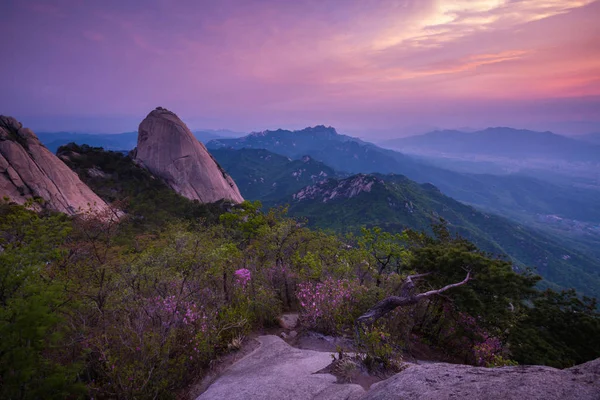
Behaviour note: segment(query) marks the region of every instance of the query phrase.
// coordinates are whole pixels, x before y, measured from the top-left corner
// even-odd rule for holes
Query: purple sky
[[[152,108],[161,105],[177,113],[191,128],[226,128],[239,131],[302,127],[318,124],[334,125],[339,131],[367,138],[407,135],[436,127],[447,128],[501,126],[550,130],[568,134],[600,130],[600,0],[413,0],[399,1],[351,0],[187,0],[179,1],[157,0],[57,0],[53,1],[3,0],[0,9],[0,45],[3,50],[0,65],[0,114],[13,115],[35,130],[72,130],[94,132],[132,131]]]

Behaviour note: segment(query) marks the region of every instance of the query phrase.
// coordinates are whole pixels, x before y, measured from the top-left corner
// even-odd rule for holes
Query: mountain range
[[[595,244],[572,246],[554,235],[533,229],[528,226],[461,203],[445,195],[435,186],[429,183],[419,184],[402,175],[392,174],[356,174],[340,173],[308,156],[296,160],[261,149],[230,149],[223,148],[210,151],[222,167],[227,170],[238,184],[242,195],[248,200],[262,200],[267,206],[287,205],[290,215],[306,218],[311,226],[343,232],[355,232],[362,226],[379,226],[390,231],[400,231],[406,228],[429,231],[432,224],[442,218],[448,222],[452,231],[470,239],[481,248],[493,254],[508,256],[518,267],[535,266],[537,272],[546,278],[546,284],[557,284],[561,286],[574,286],[587,293],[600,293],[597,289],[600,285],[600,266],[595,258],[600,256],[590,250]],[[298,174],[303,169],[310,173]]]
[[[123,152],[107,152],[99,148],[70,146],[59,150],[62,159],[79,174],[79,178],[107,201],[128,198],[115,192],[125,189],[143,202],[151,201],[134,187],[154,188],[153,192],[183,209],[189,207],[167,194],[169,190],[152,183],[161,181],[182,196],[205,203],[224,199],[239,203],[243,198],[262,201],[267,205],[289,205],[290,215],[305,217],[312,226],[344,232],[357,231],[361,225],[380,226],[387,230],[398,231],[407,228],[426,230],[442,217],[455,233],[465,236],[490,253],[509,258],[518,268],[533,267],[544,277],[547,285],[577,288],[587,294],[600,295],[600,267],[587,241],[573,247],[569,241],[488,212],[507,210],[528,215],[538,213],[600,221],[595,192],[570,193],[549,183],[527,177],[463,174],[428,165],[406,155],[345,135],[341,135],[332,127],[318,126],[298,131],[277,130],[254,133],[238,139],[216,139],[208,142],[209,153],[175,114],[157,107],[141,124],[136,139],[137,148],[128,155]],[[64,134],[61,139],[108,140],[102,135],[75,136]],[[115,145],[127,144],[134,134],[111,135]],[[484,211],[458,201],[464,200],[488,209]]]
[[[304,156],[296,160],[262,149],[243,149],[239,150],[221,149],[214,149],[210,152],[222,167],[233,177],[245,198],[261,201],[266,204],[276,202],[284,198],[306,186],[314,184],[326,178],[341,175],[330,167],[321,162],[315,160],[309,156]]]
[[[540,132],[502,127],[497,127],[473,132],[468,132],[448,130],[435,131],[421,135],[389,140],[381,143],[384,147],[411,152],[418,151],[430,153],[449,154],[467,154],[520,159],[524,158],[533,159],[539,158],[544,159],[563,160],[573,162],[589,162],[600,163],[600,145],[589,145],[594,142],[595,136],[589,136],[588,143],[578,139],[587,139],[583,137],[572,138],[555,134],[551,132]]]
[[[436,186],[445,194],[457,200],[503,215],[508,215],[520,218],[538,214],[555,214],[565,218],[596,222],[600,222],[600,209],[596,206],[599,192],[590,189],[559,186],[539,179],[520,175],[509,175],[499,176],[487,174],[461,173],[438,167],[419,161],[407,155],[344,135],[339,135],[333,127],[318,126],[297,131],[278,130],[255,133],[239,139],[219,139],[206,143],[210,152],[219,149],[265,149],[295,159],[307,155],[318,161],[325,163],[336,170],[351,174],[366,173],[400,174],[420,183],[430,183]]]

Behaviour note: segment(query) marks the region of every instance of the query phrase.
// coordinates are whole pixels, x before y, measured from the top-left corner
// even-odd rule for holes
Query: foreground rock
[[[223,199],[238,203],[244,201],[235,183],[209,154],[204,145],[197,140],[185,124],[174,113],[158,106],[139,125],[137,147],[133,152],[135,160],[155,175],[165,180],[167,184],[180,194],[190,199],[206,203],[215,202]]]
[[[493,368],[480,368],[463,365],[457,365],[441,363],[410,366],[404,371],[386,380],[372,386],[370,391],[360,399],[367,400],[425,399],[429,400],[456,399],[489,400],[527,400],[531,399],[556,400],[600,400],[600,358],[582,365],[563,370],[540,366],[528,366]]]
[[[197,400],[279,399],[298,400],[310,399],[329,400],[345,399],[354,400],[432,400],[461,399],[484,400],[504,399],[511,400],[600,400],[600,359],[565,370],[539,366],[526,366],[495,368],[483,368],[461,365],[438,363],[414,365],[384,381],[373,384],[367,393],[359,384],[337,384],[334,375],[315,373],[332,363],[331,353],[293,348],[276,336],[261,336],[259,348],[230,367]]]
[[[0,198],[7,197],[13,202],[23,204],[31,199],[40,198],[44,200],[44,204],[35,207],[46,208],[73,215],[82,212],[104,212],[108,208],[107,204],[79,179],[77,175],[57,157],[44,147],[34,133],[12,117],[0,116]]]
[[[358,399],[365,392],[359,385],[349,384],[337,384],[335,376],[328,374],[314,374],[330,364],[332,360],[330,353],[296,349],[288,345],[281,339],[275,336],[262,336],[258,338],[261,345],[258,349],[232,366],[201,395],[197,400],[237,400],[270,399],[307,400],[312,399],[327,400]]]
[[[285,313],[287,314],[283,314],[278,318],[278,322],[281,328],[289,330],[295,329],[298,324],[299,315],[296,313]]]

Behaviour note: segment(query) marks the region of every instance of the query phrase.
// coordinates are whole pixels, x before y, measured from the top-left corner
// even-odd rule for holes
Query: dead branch
[[[463,281],[447,285],[440,289],[428,291],[423,293],[412,294],[415,286],[413,280],[430,274],[420,274],[407,277],[401,289],[400,296],[390,296],[379,302],[365,313],[356,319],[357,326],[361,324],[366,325],[372,325],[380,318],[389,313],[398,307],[415,304],[423,299],[431,296],[440,294],[450,289],[464,285],[470,280],[470,272],[466,272],[468,273]]]

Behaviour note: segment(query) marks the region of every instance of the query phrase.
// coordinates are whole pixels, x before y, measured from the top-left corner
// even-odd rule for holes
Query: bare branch
[[[468,272],[466,278],[460,282],[448,285],[440,289],[433,290],[415,295],[410,293],[414,287],[413,279],[428,275],[429,274],[420,274],[407,277],[402,289],[400,296],[391,296],[379,302],[356,320],[357,325],[362,324],[372,325],[380,318],[397,308],[397,307],[415,304],[421,300],[430,296],[439,294],[453,288],[461,286],[467,283],[470,279],[470,272]]]
[[[423,277],[431,275],[431,272],[427,272],[429,273],[424,273],[412,275],[409,275],[406,279],[407,281],[420,278]]]
[[[441,293],[452,288],[461,286],[467,283],[470,279],[470,272],[467,272],[467,275],[463,281],[457,283],[451,284],[448,285],[442,288],[437,290],[433,290],[423,293],[417,295],[417,300]]]

